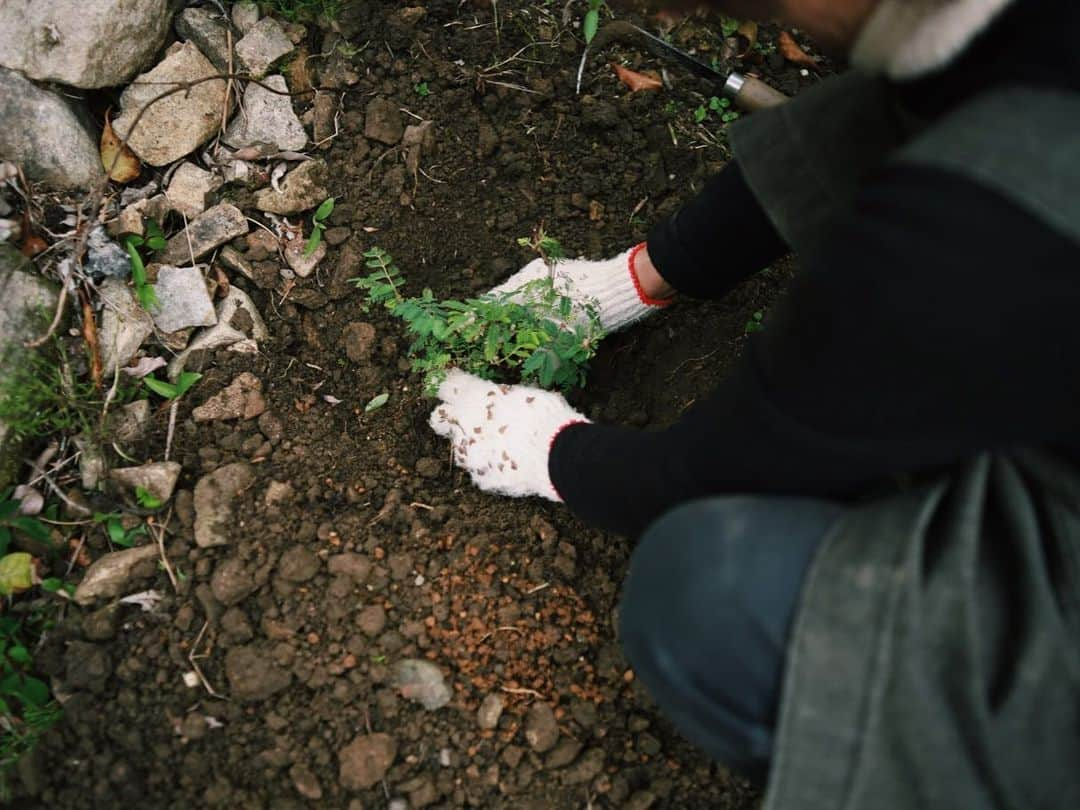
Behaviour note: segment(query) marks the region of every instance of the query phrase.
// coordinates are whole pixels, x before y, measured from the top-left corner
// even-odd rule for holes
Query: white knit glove
[[[575,303],[573,324],[578,325],[588,320],[584,308],[590,304],[595,307],[604,331],[610,333],[624,328],[663,308],[670,302],[652,299],[644,294],[633,268],[634,258],[647,244],[642,243],[611,259],[602,261],[571,260],[561,261],[554,266],[554,285],[556,292],[571,299]],[[546,277],[550,271],[543,259],[538,258],[528,264],[504,282],[489,291],[490,295],[506,295],[520,303],[528,303],[515,294],[530,282]]]
[[[570,424],[589,421],[571,407],[561,395],[524,385],[498,385],[456,369],[450,371],[437,392],[441,403],[432,412],[429,423],[436,433],[451,440],[456,464],[469,472],[473,482],[482,490],[518,497],[536,495],[558,502],[563,501],[551,482],[548,471],[548,459],[552,442],[561,429]]]

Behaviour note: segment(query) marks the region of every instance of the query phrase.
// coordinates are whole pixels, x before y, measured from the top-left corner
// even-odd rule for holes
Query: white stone
[[[225,80],[215,79],[190,85],[154,102],[163,93],[218,74],[217,68],[191,43],[172,45],[163,61],[148,72],[139,76],[121,95],[122,114],[112,124],[119,138],[126,137],[140,110],[148,106],[128,140],[128,145],[137,156],[150,165],[163,166],[187,155],[207,141],[217,132],[222,120],[226,96]]]
[[[242,35],[249,33],[259,20],[260,16],[258,6],[253,2],[236,2],[233,6],[231,12],[231,16],[233,24]]]
[[[145,489],[148,493],[163,503],[169,500],[172,495],[181,470],[181,465],[176,462],[169,461],[150,463],[135,467],[120,468],[111,470],[109,474],[110,478],[134,493],[139,488]]]
[[[174,171],[166,193],[166,197],[172,209],[182,213],[190,220],[206,210],[208,196],[222,186],[223,180],[218,176],[201,168],[190,162],[184,162]]]
[[[257,78],[261,78],[273,63],[293,50],[294,46],[277,21],[269,16],[258,21],[236,44],[234,49],[241,65]]]
[[[300,151],[307,145],[307,133],[293,109],[290,96],[272,92],[258,84],[250,83],[245,91],[242,107],[230,123],[224,138],[229,145],[240,148],[262,143],[274,144],[281,151]],[[280,75],[266,77],[264,84],[277,90],[286,91],[287,87],[284,77]]]
[[[195,326],[211,326],[217,322],[213,304],[207,289],[201,266],[191,267],[166,266],[159,267],[157,283],[153,286],[159,303],[152,312],[155,325],[163,332],[173,332]]]
[[[83,88],[111,87],[123,84],[144,67],[165,42],[171,19],[170,0],[3,0],[0,4],[0,64],[20,71],[32,79],[57,82]]]
[[[130,583],[132,570],[138,563],[156,558],[159,552],[154,544],[107,553],[92,564],[87,570],[82,581],[77,587],[73,598],[77,604],[86,606],[98,599],[112,598],[121,595]]]
[[[329,193],[325,185],[327,170],[326,164],[321,159],[305,161],[288,173],[280,184],[280,191],[276,191],[272,188],[262,188],[255,193],[255,207],[262,211],[283,215],[297,214],[316,207],[328,197]]]
[[[204,330],[189,344],[187,348],[170,361],[167,372],[169,379],[175,380],[183,370],[190,354],[198,350],[210,350],[227,346],[239,346],[265,340],[269,337],[269,332],[259,312],[247,294],[233,286],[225,298],[218,303],[216,310],[217,322],[213,327]],[[248,334],[230,325],[238,309],[245,309],[250,319],[250,336],[255,341],[248,341]]]
[[[151,316],[139,303],[124,282],[114,278],[108,278],[98,286],[99,297],[103,303],[102,324],[99,337],[105,377],[111,376],[116,368],[126,365],[135,355],[144,341],[153,333],[154,322]]]
[[[285,257],[289,266],[299,277],[306,278],[313,273],[321,260],[325,257],[327,250],[325,243],[321,242],[311,254],[305,256],[306,241],[299,241],[289,244],[284,251]]]

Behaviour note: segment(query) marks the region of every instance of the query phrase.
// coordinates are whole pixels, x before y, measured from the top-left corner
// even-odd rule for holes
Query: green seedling
[[[559,241],[546,233],[541,222],[530,237],[519,237],[516,241],[520,246],[529,248],[538,254],[551,270],[559,260],[565,259],[565,253]]]
[[[157,509],[164,505],[162,501],[151,493],[146,488],[136,485],[135,492],[136,499],[140,506],[146,509]]]
[[[333,20],[337,18],[343,5],[349,0],[270,0],[269,5],[274,12],[283,18],[290,21],[305,20],[309,21],[314,20],[321,16],[327,20]]]
[[[313,229],[304,249],[304,255],[309,256],[317,250],[322,240],[323,232],[326,228],[325,221],[330,215],[334,209],[335,199],[331,197],[325,200],[320,204],[312,218]]]
[[[711,113],[716,115],[724,125],[736,120],[740,117],[738,112],[731,108],[731,103],[730,99],[713,96],[708,100],[707,104],[700,105],[693,111],[693,118],[696,123],[704,123]]]
[[[422,98],[425,98],[430,95],[431,91],[427,81],[421,81],[414,86],[414,90],[417,95]]]
[[[741,24],[739,20],[726,15],[721,15],[720,22],[722,35],[725,39],[734,36],[738,30]]]
[[[588,9],[584,17],[582,25],[582,33],[586,43],[589,44],[595,36],[599,27],[600,11],[603,4],[603,0],[588,0]]]
[[[384,392],[372,398],[365,407],[364,412],[371,412],[384,406],[389,401],[389,393]]]
[[[414,340],[409,350],[412,369],[424,375],[426,392],[434,395],[448,368],[457,367],[486,379],[520,381],[548,388],[566,389],[584,384],[587,364],[604,334],[594,307],[585,306],[585,321],[573,324],[574,301],[556,291],[550,276],[528,283],[510,295],[453,300],[437,300],[429,288],[416,297],[403,297],[404,279],[389,254],[377,247],[365,253],[370,274],[350,281],[367,292],[369,304],[381,305],[405,323]],[[557,241],[538,232],[532,241],[543,246],[545,259],[554,262],[554,255],[563,255]]]
[[[144,261],[138,249],[142,246],[152,251],[160,251],[166,247],[167,242],[159,225],[153,220],[146,220],[145,225],[145,236],[130,234],[124,237],[123,243],[132,264],[132,278],[138,299],[143,308],[148,309],[159,305],[152,285],[148,285]]]
[[[182,372],[175,383],[160,380],[152,375],[145,376],[142,381],[150,390],[168,400],[177,399],[185,394],[203,375],[195,372]]]
[[[760,310],[754,312],[751,317],[746,323],[744,329],[745,334],[749,335],[749,334],[763,330],[764,326],[763,321],[764,313]]]
[[[124,527],[121,513],[94,513],[93,517],[94,523],[103,524],[108,540],[115,545],[127,548],[134,546],[136,539],[147,534],[145,523],[129,529]]]

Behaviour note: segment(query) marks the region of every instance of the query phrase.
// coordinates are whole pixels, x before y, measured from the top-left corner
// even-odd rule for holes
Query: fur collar
[[[883,74],[892,79],[914,78],[943,67],[959,55],[1013,0],[880,0],[856,40],[850,59],[855,66],[872,73]]]

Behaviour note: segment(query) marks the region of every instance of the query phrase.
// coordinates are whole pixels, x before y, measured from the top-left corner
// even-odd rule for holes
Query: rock
[[[321,260],[326,256],[327,246],[321,242],[310,255],[305,255],[305,240],[299,240],[289,243],[284,251],[286,261],[295,274],[302,278],[309,277],[315,270]]]
[[[452,697],[452,692],[445,682],[443,674],[439,667],[429,661],[421,659],[404,659],[396,663],[393,668],[392,682],[404,698],[420,703],[426,710],[436,710],[446,705]]]
[[[227,72],[229,64],[227,26],[218,13],[211,11],[207,8],[199,8],[189,7],[180,12],[175,19],[174,26],[177,34],[182,38],[191,42],[222,72]]]
[[[391,100],[384,97],[375,97],[368,104],[365,111],[365,117],[364,136],[388,145],[396,145],[403,135],[404,129],[399,106]]]
[[[248,232],[248,223],[243,213],[236,207],[228,203],[220,203],[204,212],[188,223],[186,232],[182,231],[171,238],[166,247],[156,258],[163,264],[176,264],[185,265],[202,258],[218,247]]]
[[[273,444],[280,442],[284,435],[284,426],[280,418],[271,412],[265,412],[257,419],[257,424],[261,433]]]
[[[282,215],[296,214],[314,208],[323,202],[330,195],[325,185],[327,173],[326,163],[321,160],[305,161],[288,173],[280,184],[281,192],[268,188],[261,189],[255,193],[255,207],[262,211]]]
[[[365,322],[351,322],[342,330],[342,339],[344,343],[347,357],[354,362],[362,362],[368,360],[372,355],[377,333],[375,328],[372,324]]]
[[[171,498],[181,470],[181,465],[175,461],[149,463],[135,467],[113,469],[110,473],[110,478],[133,492],[140,487],[163,503]]]
[[[194,532],[197,545],[204,548],[229,544],[229,532],[234,521],[235,501],[238,495],[252,485],[255,480],[253,468],[245,462],[236,462],[222,467],[200,479],[195,488],[194,495],[195,521]]]
[[[128,146],[143,161],[153,166],[163,166],[187,155],[211,138],[220,126],[226,102],[225,80],[204,81],[153,103],[142,116],[135,130],[128,139]],[[169,48],[164,60],[149,72],[142,75],[122,93],[120,100],[124,112],[113,123],[113,128],[120,139],[126,137],[139,111],[167,90],[214,75],[218,72],[211,62],[191,42]]]
[[[5,0],[0,6],[0,61],[4,66],[18,70],[33,79],[58,82],[81,88],[111,87],[123,84],[144,67],[165,42],[171,18],[170,0],[91,0],[48,0]]]
[[[325,150],[330,148],[331,142],[337,131],[335,120],[337,109],[337,102],[333,95],[326,93],[319,93],[314,98],[312,115],[313,127],[313,139],[319,149]]]
[[[56,307],[58,292],[54,284],[32,271],[32,265],[11,246],[0,243],[0,361],[3,365],[5,375],[12,373],[30,358],[22,344],[27,338],[44,332],[47,328],[49,316],[41,313],[52,313]],[[0,419],[0,491],[8,485],[22,462],[20,449],[23,443]]]
[[[557,769],[565,767],[574,761],[583,748],[583,744],[579,741],[569,738],[563,738],[557,744],[548,754],[544,761],[544,767],[548,769]]]
[[[217,566],[211,578],[211,590],[215,598],[219,602],[226,607],[238,604],[255,590],[255,584],[251,573],[239,558],[231,558],[224,561]]]
[[[217,322],[215,311],[200,267],[178,267],[167,265],[159,267],[157,281],[153,286],[159,305],[153,309],[153,321],[162,332],[170,333],[196,326],[211,326]]]
[[[357,736],[351,743],[339,752],[339,782],[344,789],[355,791],[365,790],[379,783],[383,778],[396,757],[397,743],[393,737],[383,732]]]
[[[324,233],[324,241],[331,246],[338,246],[344,243],[351,236],[352,230],[345,226],[336,226],[327,229]]]
[[[115,238],[125,234],[135,234],[141,236],[145,234],[145,220],[152,219],[160,224],[172,208],[164,194],[157,194],[147,198],[141,199],[127,206],[113,222],[109,223],[108,233]]]
[[[192,415],[196,422],[215,421],[234,419],[253,419],[266,410],[266,404],[262,394],[262,381],[249,372],[242,372],[224,389],[193,410]]]
[[[154,325],[152,317],[139,303],[130,289],[119,279],[109,278],[97,287],[99,296],[104,305],[99,339],[105,376],[110,378],[116,368],[125,366],[135,355],[145,340],[153,333]]]
[[[113,412],[110,421],[110,437],[122,445],[131,445],[144,438],[150,419],[150,405],[148,400],[140,399],[120,407]]]
[[[91,641],[105,641],[114,638],[118,630],[121,610],[121,604],[113,603],[87,614],[83,619],[82,626],[84,636]]]
[[[224,139],[231,146],[239,148],[260,144],[272,144],[282,151],[298,151],[304,149],[308,141],[307,134],[301,122],[294,112],[290,96],[272,92],[258,84],[250,83],[244,92],[242,111],[234,117],[227,130]],[[286,82],[283,76],[275,74],[264,79],[263,83],[274,89],[287,92]]]
[[[245,643],[253,638],[254,634],[251,624],[245,612],[239,608],[234,606],[227,609],[221,618],[221,627],[228,637],[230,642],[234,644],[240,644]]]
[[[363,585],[367,580],[371,571],[371,561],[366,557],[357,553],[347,552],[330,557],[328,563],[328,570],[331,575],[349,577],[358,585]]]
[[[157,559],[158,550],[155,545],[146,545],[107,553],[90,565],[72,597],[76,603],[86,607],[98,599],[108,599],[123,595],[129,587],[133,569],[142,561]]]
[[[91,188],[103,178],[104,173],[97,145],[68,102],[57,95],[37,87],[17,73],[0,68],[0,119],[5,123],[0,129],[0,156],[20,165],[29,180],[60,190],[78,190]],[[4,18],[11,3],[0,4],[0,19]],[[0,42],[12,29],[0,28]],[[0,54],[4,46],[0,44]]]
[[[168,377],[175,380],[184,367],[191,352],[202,350],[209,350],[245,341],[249,338],[257,342],[265,340],[269,337],[269,332],[258,311],[247,294],[232,285],[228,294],[216,306],[217,324],[201,332],[188,346],[185,350],[170,361],[168,368]]]
[[[649,810],[658,800],[658,796],[650,790],[646,789],[635,792],[631,795],[623,806],[623,810]]]
[[[563,772],[563,782],[568,785],[582,784],[590,781],[603,771],[604,761],[605,756],[603,750],[598,748],[591,748],[584,753],[580,760]]]
[[[258,21],[260,16],[258,6],[253,2],[242,1],[234,4],[231,10],[231,16],[233,24],[240,33],[242,35],[248,34]]]
[[[256,78],[263,77],[272,64],[293,50],[293,44],[276,20],[270,17],[265,17],[254,24],[248,31],[235,45],[235,52],[240,64]]]
[[[554,747],[559,737],[559,732],[556,718],[552,709],[546,702],[535,702],[530,708],[525,719],[525,738],[532,749],[538,753],[543,753]]]
[[[305,798],[314,801],[321,799],[323,794],[320,783],[308,766],[302,763],[296,763],[289,769],[289,774],[298,793]]]
[[[298,547],[293,547],[285,551],[278,563],[278,576],[289,582],[300,583],[308,581],[318,572],[320,565],[318,557],[306,548]]]
[[[80,434],[74,438],[74,443],[80,452],[79,459],[79,465],[81,484],[84,491],[95,491],[108,472],[108,466],[99,443],[91,439],[85,434]]]
[[[382,605],[369,605],[361,610],[357,618],[357,623],[361,631],[366,635],[370,637],[374,637],[378,635],[385,629],[386,621],[386,614]]]
[[[223,184],[223,180],[217,175],[201,168],[190,162],[184,162],[173,173],[166,194],[169,205],[172,209],[181,213],[190,220],[198,216],[206,210],[207,198]],[[202,9],[188,9],[188,11],[198,11]]]
[[[231,246],[226,245],[222,247],[217,256],[217,261],[227,269],[238,273],[249,280],[253,280],[255,276],[254,268],[246,256]]]
[[[254,702],[264,700],[288,687],[292,681],[292,674],[290,670],[280,667],[275,661],[269,648],[264,646],[249,645],[230,648],[225,657],[225,671],[230,687],[230,697],[242,702]]]
[[[92,230],[87,240],[87,257],[85,268],[91,275],[127,279],[131,273],[131,261],[128,253],[109,237],[104,227],[98,226]]]
[[[480,728],[486,730],[496,729],[503,710],[506,702],[498,693],[490,693],[483,700],[477,712],[477,721]]]

